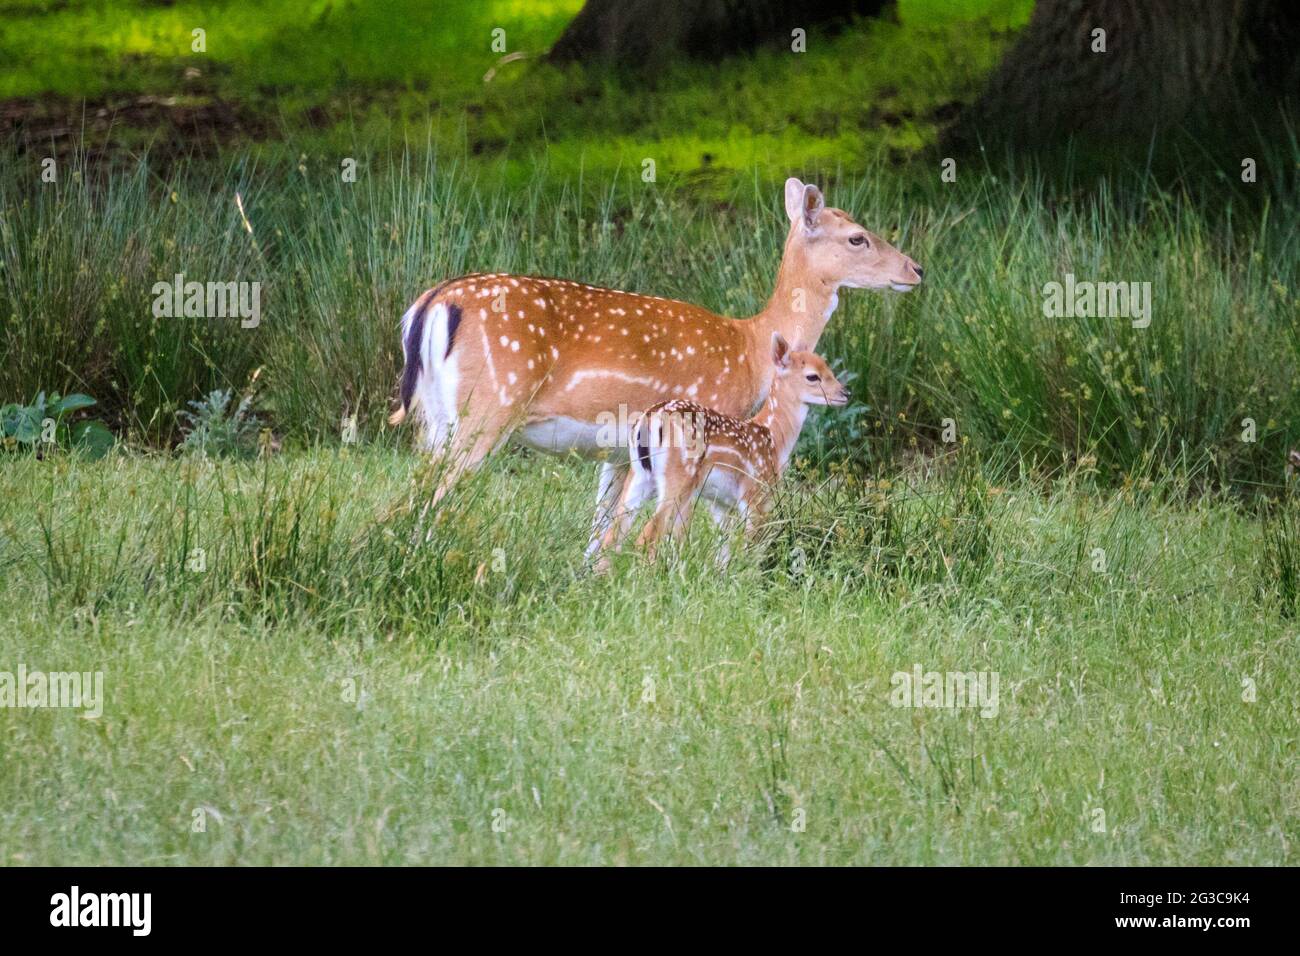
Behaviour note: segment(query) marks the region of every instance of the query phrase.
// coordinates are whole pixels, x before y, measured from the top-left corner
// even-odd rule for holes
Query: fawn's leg
[[[617,548],[627,536],[638,512],[653,491],[653,478],[641,468],[629,470],[605,533],[599,541],[599,559],[595,567],[597,574],[608,570],[610,563],[608,552]]]
[[[612,523],[621,494],[627,482],[629,471],[628,463],[603,462],[600,469],[595,513],[593,519],[589,542],[586,551],[586,558],[591,559],[602,547],[602,539]]]
[[[673,521],[673,513],[676,509],[676,502],[665,500],[660,503],[646,524],[638,538],[637,543],[638,547],[643,549],[648,560],[654,561],[657,553],[658,542]]]
[[[694,502],[703,483],[704,469],[689,466],[672,469],[665,477],[665,492],[660,498],[655,511],[638,540],[638,544],[646,549],[647,559],[654,560],[659,542],[666,533],[673,540],[680,540],[688,526]]]

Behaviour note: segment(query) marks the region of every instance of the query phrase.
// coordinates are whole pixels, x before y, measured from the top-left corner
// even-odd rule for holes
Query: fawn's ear
[[[778,332],[774,332],[772,338],[772,353],[773,361],[777,368],[783,371],[789,369],[791,362],[791,349],[786,339]]]

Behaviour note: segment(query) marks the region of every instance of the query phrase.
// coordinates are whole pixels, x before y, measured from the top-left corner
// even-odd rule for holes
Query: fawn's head
[[[772,357],[775,368],[775,379],[773,387],[789,391],[796,401],[806,404],[841,406],[848,404],[850,396],[849,390],[838,381],[826,361],[812,351],[793,349],[780,333],[774,333],[772,340]]]
[[[786,257],[794,259],[810,278],[834,289],[842,287],[909,291],[922,281],[924,271],[915,261],[857,223],[843,210],[826,207],[823,195],[818,187],[790,177],[785,184],[785,206],[791,225],[786,244]]]

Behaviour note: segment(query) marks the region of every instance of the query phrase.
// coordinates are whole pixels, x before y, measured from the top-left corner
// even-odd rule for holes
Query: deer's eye
[[[851,236],[849,240],[850,244],[856,246],[870,246],[867,237],[863,234],[856,234]]]
[[[820,381],[820,376],[815,373],[809,373],[805,376],[807,381],[812,382],[816,382]]]

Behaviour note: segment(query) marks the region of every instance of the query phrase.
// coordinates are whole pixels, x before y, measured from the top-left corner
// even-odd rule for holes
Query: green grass
[[[88,465],[72,459],[11,462],[1,473],[1,667],[105,672],[104,715],[92,721],[70,711],[0,710],[0,839],[5,863],[787,863],[1294,864],[1297,637],[1261,549],[1262,526],[1224,500],[1172,505],[1149,493],[1101,493],[1080,473],[1048,485],[990,482],[998,470],[968,462],[928,476],[898,473],[888,485],[792,480],[768,552],[739,555],[725,575],[712,572],[710,536],[696,533],[678,558],[648,567],[629,554],[606,580],[585,575],[580,561],[594,476],[589,465],[521,455],[502,458],[447,505],[431,547],[412,547],[414,459],[403,452],[318,450],[253,464],[123,457]],[[998,714],[890,707],[891,675],[920,663],[926,670],[997,671],[1000,683]],[[792,568],[787,544],[797,537],[807,559]],[[205,548],[205,571],[186,570],[195,548]],[[1106,550],[1106,571],[1093,572],[1095,548]]]
[[[516,186],[529,182],[540,164],[569,178],[583,172],[605,179],[654,159],[660,177],[688,181],[700,195],[719,197],[757,167],[774,176],[797,164],[808,171],[863,170],[879,155],[903,156],[930,142],[958,104],[971,98],[1033,6],[1029,0],[903,1],[892,14],[831,36],[814,31],[807,52],[795,54],[778,42],[752,56],[676,66],[648,77],[545,64],[543,55],[581,4],[578,0],[441,0],[437,4],[299,1],[274,4],[236,1],[159,6],[118,3],[22,4],[0,29],[0,58],[13,65],[0,80],[0,99],[19,97],[36,116],[52,111],[55,128],[75,128],[96,148],[107,142],[120,150],[249,152],[281,164],[303,155],[328,158],[333,166],[362,142],[370,152],[400,152],[407,143],[431,144],[443,154],[464,154],[483,174]],[[527,54],[525,59],[498,66],[492,30],[505,29],[507,52]],[[168,118],[198,113],[188,142],[178,143]],[[206,52],[191,52],[191,29],[207,29]],[[48,151],[53,138],[35,134],[35,144]],[[135,105],[141,95],[155,98],[143,110]],[[114,119],[99,125],[100,108]]]
[[[479,86],[486,67],[501,56],[490,49],[493,28],[506,29],[509,49],[544,50],[581,6],[581,0],[442,0],[433,4],[402,0],[395,2],[331,2],[327,0],[216,0],[155,5],[120,1],[55,3],[30,0],[9,5],[0,45],[13,67],[5,73],[0,97],[52,93],[73,96],[151,91],[164,82],[177,82],[184,67],[212,68],[221,93],[228,95],[272,89],[314,90],[374,86],[413,87],[436,82],[441,96],[463,95]],[[194,29],[205,30],[205,51],[194,51]]]

